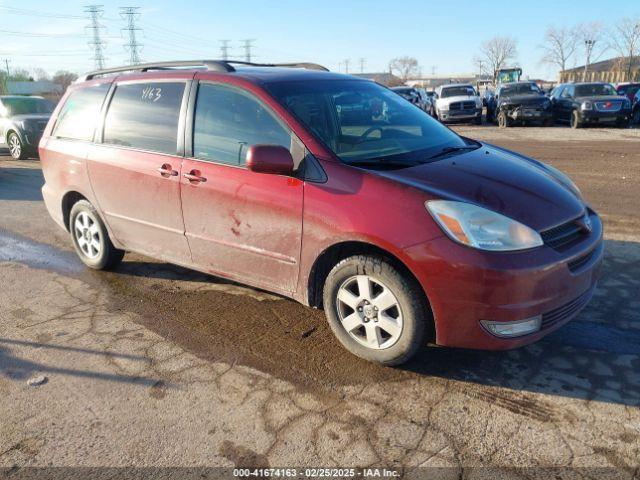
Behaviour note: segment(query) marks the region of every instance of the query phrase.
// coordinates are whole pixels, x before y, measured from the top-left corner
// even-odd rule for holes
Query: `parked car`
[[[585,125],[594,124],[614,125],[620,128],[628,127],[631,117],[631,103],[629,99],[619,96],[613,87],[609,83],[594,82],[590,83],[562,84],[553,89],[551,99],[555,120],[569,123],[572,128],[580,128]]]
[[[468,84],[449,84],[441,86],[436,89],[436,116],[441,122],[445,123],[457,121],[467,122],[482,123],[482,101],[472,85]]]
[[[396,87],[392,87],[391,90],[426,112],[428,112],[429,108],[427,101],[420,92],[419,90],[413,87],[400,86]]]
[[[0,142],[7,145],[10,155],[15,159],[24,159],[37,154],[38,143],[54,107],[53,103],[41,97],[33,96],[0,96]]]
[[[432,116],[435,116],[435,101],[434,97],[427,92],[424,88],[416,88],[416,89],[422,100],[424,106],[423,110],[428,113]]]
[[[570,179],[551,166],[510,151],[459,136],[388,89],[368,80],[330,72],[308,63],[298,68],[248,66],[226,61],[148,63],[94,72],[70,87],[51,118],[39,146],[45,182],[42,192],[50,216],[69,233],[78,257],[91,269],[114,269],[128,250],[271,291],[324,310],[334,335],[350,351],[363,358],[392,366],[407,360],[428,340],[445,346],[503,350],[534,342],[569,321],[585,306],[593,294],[603,253],[602,223]]]
[[[553,113],[550,100],[544,95],[535,82],[522,81],[518,82],[500,84],[496,90],[495,94],[488,97],[486,103],[486,115],[487,121],[494,121],[501,127],[508,127],[516,123],[524,125],[534,123],[541,123],[547,126],[553,124]]]
[[[640,125],[640,96],[636,94],[635,99],[632,108],[632,123],[635,125]]]
[[[616,90],[619,95],[623,95],[627,96],[632,103],[633,103],[638,94],[637,93],[640,88],[640,83],[621,83],[616,86]]]

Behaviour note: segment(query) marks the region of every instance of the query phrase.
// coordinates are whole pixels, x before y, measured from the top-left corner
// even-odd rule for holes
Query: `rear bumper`
[[[528,251],[507,253],[483,252],[457,244],[446,237],[409,248],[405,251],[413,261],[411,267],[426,292],[433,311],[436,330],[436,344],[454,347],[500,350],[513,348],[534,342],[568,322],[587,304],[595,288],[603,256],[602,226],[598,216],[592,215],[593,231],[576,245],[561,253],[547,246]],[[539,315],[543,317],[540,331],[519,337],[507,338],[496,337],[485,329],[479,321],[510,322],[527,319]]]
[[[53,219],[62,229],[67,230],[67,228],[64,222],[62,208],[62,199],[57,195],[55,190],[51,189],[46,182],[41,189],[45,205],[50,215]]]

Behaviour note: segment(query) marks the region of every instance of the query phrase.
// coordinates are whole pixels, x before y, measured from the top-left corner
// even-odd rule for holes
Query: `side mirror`
[[[246,157],[246,165],[248,170],[258,173],[274,174],[281,175],[289,175],[293,173],[294,169],[294,163],[291,154],[287,148],[277,145],[253,145],[248,149]]]

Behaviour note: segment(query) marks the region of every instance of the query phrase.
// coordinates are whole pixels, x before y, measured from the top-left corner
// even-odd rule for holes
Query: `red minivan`
[[[328,71],[314,64],[260,65],[226,61],[148,63],[94,72],[71,86],[52,116],[39,146],[45,181],[42,192],[52,219],[69,232],[80,260],[93,269],[115,268],[128,250],[288,296],[307,305],[324,309],[333,333],[348,350],[363,358],[389,365],[405,362],[427,341],[451,347],[506,349],[534,342],[567,322],[585,306],[593,294],[603,254],[602,224],[569,178],[551,166],[504,149],[459,136],[392,91],[374,82]]]

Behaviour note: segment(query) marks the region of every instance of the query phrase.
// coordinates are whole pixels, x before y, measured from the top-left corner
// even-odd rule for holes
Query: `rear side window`
[[[245,165],[246,150],[252,145],[263,144],[281,145],[289,149],[291,145],[291,135],[257,99],[237,89],[220,85],[201,84],[199,88],[195,112],[193,143],[194,157],[232,165]]]
[[[123,146],[175,155],[177,151],[177,141],[179,117],[185,86],[185,82],[158,82],[150,83],[123,84],[117,86],[111,101],[105,120],[103,143]]]
[[[110,87],[110,84],[101,84],[96,86],[88,87],[72,92],[67,99],[59,113],[55,127],[53,131],[53,136],[59,138],[92,141],[94,133],[104,99]]]

